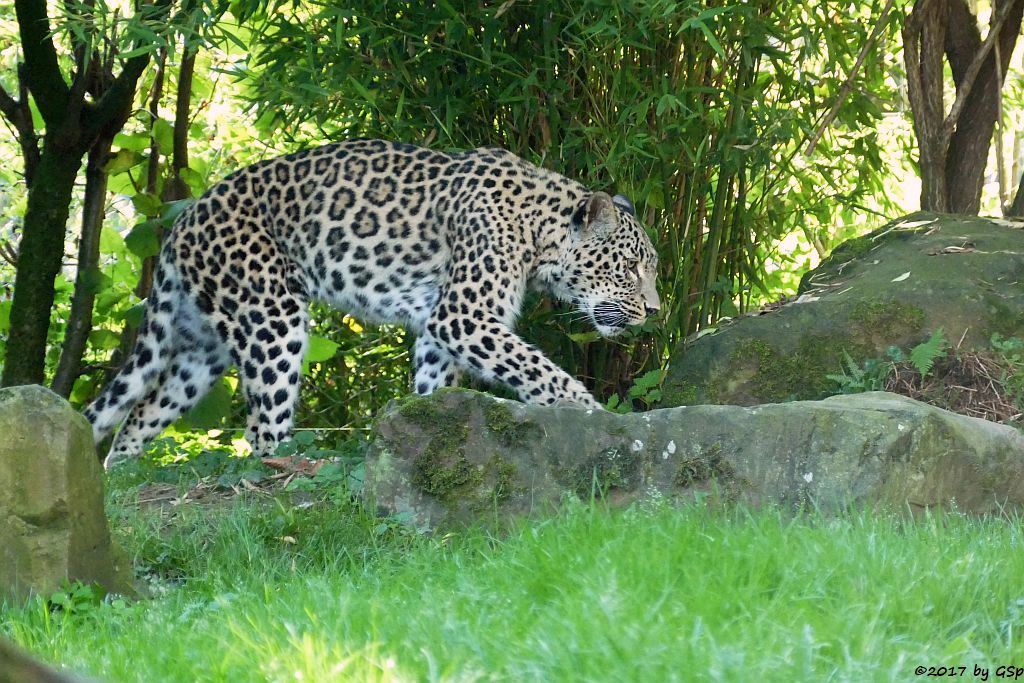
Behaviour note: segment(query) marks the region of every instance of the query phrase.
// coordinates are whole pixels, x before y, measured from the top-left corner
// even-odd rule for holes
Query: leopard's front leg
[[[590,408],[601,407],[583,384],[543,355],[539,350],[516,335],[512,328],[513,321],[517,318],[528,279],[523,253],[527,246],[521,239],[522,226],[511,222],[493,207],[467,202],[449,226],[453,245],[446,280],[439,293],[438,300],[425,324],[423,348],[439,347],[462,368],[488,381],[507,385],[525,402],[546,405],[566,401]]]
[[[461,366],[488,381],[504,384],[514,390],[523,402],[549,405],[564,400],[590,408],[602,408],[583,384],[543,355],[540,351],[517,336],[508,326],[492,317],[481,321],[468,316],[448,317],[440,319],[435,317],[428,322],[425,331],[432,342],[444,348]]]

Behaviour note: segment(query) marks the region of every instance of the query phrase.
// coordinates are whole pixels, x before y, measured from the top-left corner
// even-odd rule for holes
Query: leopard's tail
[[[171,255],[171,250],[164,245],[156,271],[152,291],[146,302],[142,322],[133,348],[116,376],[83,412],[92,426],[96,443],[106,438],[122,421],[135,404],[153,390],[168,362],[174,342],[175,322],[182,299],[181,281]]]

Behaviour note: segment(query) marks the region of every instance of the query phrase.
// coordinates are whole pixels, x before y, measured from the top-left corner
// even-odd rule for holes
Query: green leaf
[[[165,222],[165,225],[169,225],[174,222],[181,213],[196,200],[190,198],[166,202],[163,206],[163,210],[161,214],[161,220]]]
[[[189,187],[195,196],[200,196],[207,190],[205,177],[197,171],[191,168],[182,168],[179,173],[181,178]]]
[[[316,363],[325,361],[333,358],[339,348],[339,344],[329,339],[316,335],[310,335],[309,340],[309,344],[305,359],[305,363]]]
[[[160,217],[163,207],[163,203],[156,195],[149,193],[139,193],[132,196],[131,200],[137,211],[148,217]]]
[[[107,276],[98,268],[90,268],[82,269],[79,274],[81,286],[89,293],[96,294],[112,285],[112,280]]]
[[[647,205],[656,209],[665,209],[664,193],[660,186],[654,186],[649,191],[646,198],[646,203]]]
[[[374,103],[376,99],[376,94],[368,89],[360,82],[353,77],[349,76],[349,81],[360,97],[368,103]]]
[[[295,432],[292,439],[298,445],[305,446],[309,446],[315,441],[315,435],[314,431],[304,430]]]
[[[101,232],[100,241],[100,248],[102,253],[114,256],[120,256],[126,252],[126,246],[124,240],[118,232],[112,228],[104,226]]]
[[[945,350],[948,345],[943,333],[943,328],[939,327],[931,336],[929,340],[914,347],[909,354],[910,362],[918,371],[924,379],[931,371],[937,359],[945,356]]]
[[[113,175],[124,172],[142,162],[144,157],[130,149],[121,149],[105,164],[104,169],[108,174]]]
[[[568,335],[571,340],[579,344],[583,344],[595,342],[601,339],[600,333],[596,331],[585,331],[587,332],[572,333]]]
[[[660,385],[664,374],[663,370],[659,368],[649,371],[640,377],[634,380],[634,386],[645,391],[651,389]]]
[[[145,302],[139,302],[127,309],[121,316],[122,319],[125,324],[137,328],[141,325],[145,309]]]
[[[723,59],[726,57],[723,47],[710,29],[704,22],[698,22],[697,25],[699,29],[703,32],[709,44],[716,53]]]
[[[156,140],[161,151],[165,154],[169,153],[173,148],[173,129],[172,125],[162,118],[157,118],[153,123],[153,136]]]
[[[88,338],[90,346],[95,349],[112,350],[120,346],[121,336],[107,329],[100,328],[91,331]]]
[[[118,147],[123,151],[128,150],[138,152],[148,149],[150,145],[150,140],[149,136],[143,133],[135,133],[129,134],[121,132],[114,136],[113,145]],[[141,160],[141,156],[137,157]]]
[[[125,238],[125,244],[130,251],[141,258],[145,258],[157,255],[160,250],[160,242],[154,221],[147,221],[135,225]]]

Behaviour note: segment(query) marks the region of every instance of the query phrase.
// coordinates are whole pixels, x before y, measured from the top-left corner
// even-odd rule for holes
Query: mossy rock
[[[365,493],[371,506],[425,529],[473,525],[502,526],[523,514],[550,514],[568,499],[600,500],[614,506],[651,499],[686,502],[771,504],[836,512],[858,505],[899,510],[951,506],[965,513],[983,514],[1024,509],[1024,436],[1012,428],[955,414],[894,394],[876,393],[834,397],[824,401],[779,403],[755,407],[701,405],[623,415],[597,410],[526,405],[471,391],[450,390],[395,406],[378,418],[366,463]]]
[[[1024,222],[919,213],[896,220],[869,234],[840,245],[819,267],[803,276],[798,299],[768,313],[740,317],[679,346],[672,355],[660,407],[706,403],[748,405],[782,401],[819,399],[836,392],[838,386],[826,376],[842,372],[845,353],[856,362],[884,357],[890,345],[907,349],[927,339],[937,328],[943,328],[946,338],[967,348],[987,348],[994,332],[1006,336],[1024,336]]]

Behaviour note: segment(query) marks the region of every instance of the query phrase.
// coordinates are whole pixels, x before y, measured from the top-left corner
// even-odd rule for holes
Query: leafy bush
[[[877,98],[890,96],[883,39],[858,71],[851,66],[881,10],[878,2],[855,3],[841,16],[826,8],[764,0],[749,2],[647,0],[636,4],[597,0],[569,3],[431,3],[319,0],[307,4],[281,4],[255,17],[251,59],[239,70],[264,130],[303,142],[328,137],[376,136],[447,148],[498,145],[598,189],[612,189],[631,195],[661,252],[663,315],[658,323],[618,342],[597,341],[562,311],[547,304],[529,306],[519,325],[562,365],[587,378],[601,396],[626,391],[635,375],[657,366],[668,350],[696,328],[742,309],[779,289],[777,240],[798,230],[825,252],[832,228],[862,215],[866,196],[883,197],[881,147],[870,125],[881,116]],[[810,157],[802,154],[841,92],[835,123]],[[829,228],[810,230],[809,221]],[[566,344],[565,331],[577,339]]]

